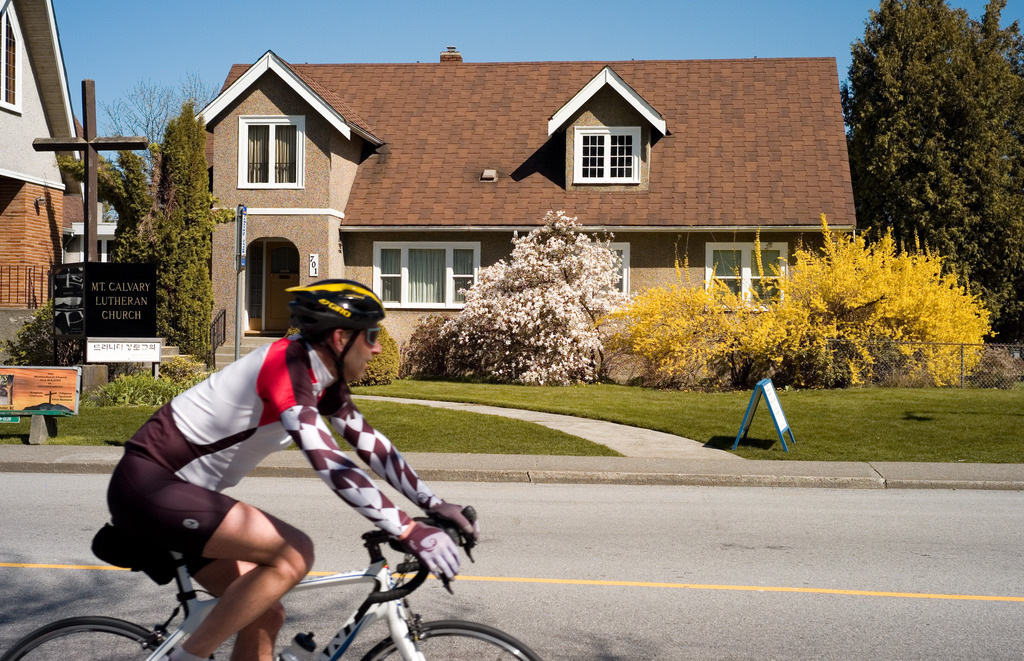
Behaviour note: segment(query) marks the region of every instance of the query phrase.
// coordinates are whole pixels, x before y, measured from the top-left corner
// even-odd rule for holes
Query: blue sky
[[[141,80],[176,87],[188,71],[199,75],[204,83],[221,85],[231,64],[255,62],[268,49],[292,63],[375,62],[435,62],[446,46],[456,46],[468,62],[575,60],[702,59],[765,57],[835,57],[840,80],[846,79],[852,42],[862,37],[869,10],[877,8],[879,0],[657,0],[569,2],[528,0],[505,2],[438,0],[384,0],[353,2],[346,0],[295,0],[288,2],[261,0],[53,0],[74,107],[80,118],[81,80],[95,79],[100,129],[104,127],[103,105],[122,97]],[[948,0],[951,6],[963,8],[974,18],[981,18],[986,0]],[[1022,18],[1022,0],[1010,0],[1003,14],[1003,25]]]

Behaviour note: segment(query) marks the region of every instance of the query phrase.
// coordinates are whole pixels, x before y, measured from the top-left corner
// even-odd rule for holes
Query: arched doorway
[[[285,290],[299,284],[299,254],[297,248],[288,239],[276,238],[254,240],[247,249],[248,259],[246,274],[247,286],[247,308],[249,320],[248,332],[284,333],[289,327],[290,312],[287,304],[291,297]]]

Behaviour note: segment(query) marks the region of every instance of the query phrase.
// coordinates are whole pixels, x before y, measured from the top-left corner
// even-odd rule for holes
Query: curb
[[[665,486],[865,489],[938,489],[1024,491],[1024,464],[981,464],[816,462],[751,460],[742,462],[669,458],[586,457],[519,455],[469,455],[406,453],[406,459],[428,483],[445,481],[544,484],[585,484]],[[75,446],[0,446],[0,472],[64,474],[110,474],[121,455],[122,449]],[[299,451],[274,454],[252,472],[253,476],[317,479]]]

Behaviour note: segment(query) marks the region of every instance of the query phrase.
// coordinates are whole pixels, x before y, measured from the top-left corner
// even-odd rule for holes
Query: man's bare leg
[[[284,618],[279,599],[308,573],[314,561],[312,543],[304,533],[286,523],[249,505],[239,502],[228,513],[204,548],[203,555],[210,558],[245,562],[253,565],[224,586],[219,602],[203,622],[182,646],[185,651],[206,659],[232,635],[254,625],[239,642],[249,650],[245,658],[258,658],[249,655],[255,646],[260,659],[271,659],[273,640],[260,631],[274,620]],[[231,570],[224,574],[223,564],[214,562],[199,573],[210,582],[226,582]]]
[[[232,661],[242,661],[256,659],[267,661],[272,660],[277,636],[285,620],[285,609],[279,601],[254,621],[239,631],[236,637],[231,657]],[[234,581],[257,566],[251,563],[228,560],[216,560],[205,566],[194,576],[195,580],[214,596],[221,596]]]

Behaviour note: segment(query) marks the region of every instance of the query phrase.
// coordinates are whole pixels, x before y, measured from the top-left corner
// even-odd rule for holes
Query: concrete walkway
[[[666,433],[608,422],[557,414],[465,403],[371,396],[353,396],[356,401],[360,399],[426,406],[513,418],[537,424],[604,445],[628,457],[669,458],[680,458],[704,460],[743,461],[740,457],[721,450],[706,447],[700,442]]]

